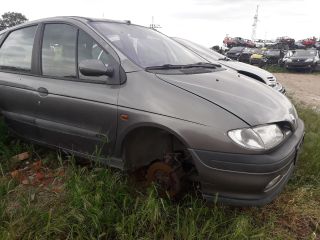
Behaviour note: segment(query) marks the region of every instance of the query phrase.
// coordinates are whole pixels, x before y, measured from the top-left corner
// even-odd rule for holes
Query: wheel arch
[[[186,140],[179,134],[175,131],[168,127],[160,124],[154,123],[140,123],[126,129],[117,140],[117,145],[116,152],[119,157],[120,155],[124,162],[124,170],[134,170],[142,166],[146,165],[150,163],[154,160],[153,158],[159,157],[161,150],[163,150],[167,147],[169,147],[165,145],[170,138],[171,143],[173,142],[174,146],[182,146],[186,149],[190,148],[189,147]],[[142,153],[147,155],[143,157],[141,152],[143,149],[154,146],[155,148],[152,148],[152,154],[150,154],[150,149],[148,149]],[[157,144],[160,144],[159,148],[156,149]],[[135,154],[131,154],[134,150]]]

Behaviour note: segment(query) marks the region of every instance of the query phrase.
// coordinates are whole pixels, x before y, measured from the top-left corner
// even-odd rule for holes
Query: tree
[[[23,14],[14,12],[7,12],[3,14],[0,19],[0,31],[13,26],[26,22],[28,20]]]

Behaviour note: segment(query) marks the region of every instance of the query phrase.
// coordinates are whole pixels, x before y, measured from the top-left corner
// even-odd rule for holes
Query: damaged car
[[[304,135],[304,123],[300,120],[293,104],[283,95],[262,83],[231,71],[218,64],[213,64],[157,31],[125,21],[117,21],[76,17],[56,17],[29,22],[4,31],[0,44],[0,109],[7,125],[12,132],[35,143],[60,149],[78,156],[89,158],[93,155],[107,165],[130,172],[140,171],[140,175],[173,197],[177,196],[188,179],[199,184],[204,198],[211,202],[217,200],[236,205],[262,205],[271,201],[280,193],[292,174],[297,162],[298,154]]]

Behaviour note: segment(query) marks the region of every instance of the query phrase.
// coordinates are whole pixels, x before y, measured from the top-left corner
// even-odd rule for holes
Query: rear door
[[[34,74],[33,61],[32,55],[34,47],[33,48],[37,27],[37,25],[34,25],[11,31],[1,44],[0,49],[0,110],[10,128],[20,135],[30,139],[37,139],[37,129],[35,125],[35,114],[37,107],[37,93],[34,87],[28,78]]]
[[[42,44],[40,53],[41,57],[41,64],[40,68],[42,75],[35,83],[39,92],[37,116],[36,122],[40,129],[40,137],[43,142],[69,150],[91,155],[92,154],[100,154],[106,156],[110,155],[114,146],[116,138],[117,122],[117,99],[120,86],[119,75],[119,64],[108,52],[104,50],[85,32],[72,25],[61,23],[48,23],[44,25]],[[115,73],[112,79],[106,79],[112,84],[105,84],[106,77],[87,77],[78,72],[78,63],[87,59],[99,59],[105,64],[114,68]]]

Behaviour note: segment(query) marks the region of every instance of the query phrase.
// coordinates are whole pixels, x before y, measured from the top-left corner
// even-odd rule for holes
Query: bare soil
[[[276,73],[277,80],[286,88],[288,95],[292,97],[296,101],[308,106],[316,110],[320,111],[320,74],[296,73],[295,74],[291,73]]]

